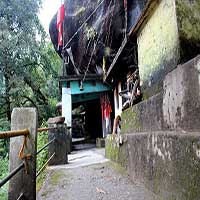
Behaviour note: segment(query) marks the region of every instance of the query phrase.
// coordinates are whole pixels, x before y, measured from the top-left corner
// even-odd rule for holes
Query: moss
[[[128,175],[128,173],[126,169],[117,163],[111,162],[111,161],[107,163],[107,166],[110,167],[111,166],[114,170],[123,175]]]
[[[48,191],[46,191],[42,193],[42,196],[45,197],[48,195]]]
[[[171,155],[171,160],[163,160],[157,156],[154,156],[154,163],[153,170],[150,176],[147,175],[144,180],[145,180],[145,185],[150,189],[156,193],[163,197],[164,200],[196,200],[200,199],[199,189],[200,185],[199,179],[200,171],[200,161],[197,157],[195,151],[195,147],[198,143],[198,139],[193,141],[192,137],[184,137],[170,136],[169,140],[173,142],[169,150]],[[160,148],[161,152],[165,152],[167,150],[162,145],[163,139],[160,135],[161,141],[158,140],[158,147]],[[149,164],[147,170],[150,169]]]
[[[106,157],[112,160],[112,161],[116,161],[116,162],[118,161],[119,151],[119,147],[116,142],[116,140],[115,142],[116,136],[110,135],[106,140],[106,146],[105,151]]]
[[[161,91],[162,85],[162,81],[165,75],[170,71],[172,67],[175,68],[178,62],[179,58],[179,41],[177,25],[176,20],[176,15],[174,3],[174,0],[163,0],[158,3],[158,5],[152,15],[148,19],[147,21],[138,33],[137,37],[138,49],[138,64],[139,68],[142,87],[142,91],[148,94],[144,94],[145,98],[151,96]]]
[[[119,145],[117,140],[118,140],[117,136],[110,136],[108,140],[107,138],[105,151],[106,153],[106,157],[113,161],[118,163],[122,166],[126,168],[127,168],[128,162],[128,155],[126,149],[126,145],[122,144],[124,145]]]
[[[181,35],[190,40],[200,41],[200,35],[199,37],[200,27],[199,25],[200,21],[200,11],[199,13],[200,7],[200,2],[199,0],[195,0],[192,2],[188,0],[183,1],[181,0],[176,0],[176,6],[178,23],[178,27]]]
[[[182,145],[185,150],[180,152],[179,157],[176,161],[176,172],[179,176],[179,180],[178,184],[181,184],[184,189],[182,195],[182,199],[185,200],[189,199],[192,200],[196,200],[200,198],[199,190],[200,184],[199,180],[200,170],[200,162],[195,153],[194,146],[199,143],[197,142],[199,141],[194,142],[188,138],[187,139],[186,141],[179,141],[178,146]],[[176,149],[176,151],[181,151],[178,149]]]
[[[42,187],[43,184],[45,180],[47,175],[47,171],[46,170],[44,171],[39,175],[41,176],[38,176],[36,184],[36,192],[38,193]]]
[[[121,132],[122,134],[129,133],[131,129],[132,130],[138,130],[139,132],[140,126],[141,128],[139,118],[137,114],[137,106],[136,106],[133,108],[134,109],[130,108],[126,110],[122,113],[122,125]]]
[[[176,6],[177,18],[179,34],[180,41],[181,47],[181,62],[185,62],[200,53],[200,34],[199,36],[200,29],[200,25],[199,27],[200,21],[200,11],[199,13],[200,7],[200,1],[198,0],[192,0],[194,1],[186,0],[184,1],[180,0],[176,0]]]
[[[51,176],[50,184],[54,186],[56,186],[59,182],[61,178],[62,176],[63,178],[64,172],[60,171],[54,171]]]

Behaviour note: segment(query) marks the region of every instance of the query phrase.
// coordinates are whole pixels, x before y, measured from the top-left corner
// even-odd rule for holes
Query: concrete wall
[[[132,180],[142,182],[151,190],[160,196],[161,200],[196,200],[200,199],[199,186],[200,188],[200,124],[199,122],[200,116],[200,55],[186,63],[179,66],[168,74],[164,79],[161,92],[127,110],[122,113],[122,128],[123,144],[120,146],[118,136],[109,136],[106,141],[106,155],[113,160],[118,162],[127,169]]]
[[[177,24],[176,15],[175,0],[162,0],[154,10],[154,11],[147,21],[140,30],[137,36],[138,50],[138,62],[140,73],[141,81],[142,87],[143,85],[144,97],[145,99],[157,93],[161,90],[162,86],[162,82],[164,75],[176,67],[179,59],[179,40]]]
[[[137,36],[138,50],[138,63],[140,72],[142,88],[143,88],[144,98],[145,99],[155,94],[160,92],[162,88],[162,81],[166,74],[175,68],[177,64],[185,62],[194,57],[200,53],[200,25],[200,0],[184,0],[186,1],[178,0],[160,0],[160,2],[148,18],[145,23],[141,26]]]
[[[145,133],[132,135],[126,135],[128,154],[128,170],[130,177],[134,180],[139,180],[143,182],[147,187],[149,189],[153,191],[161,197],[160,199],[167,200],[195,200],[200,199],[200,195],[199,191],[200,183],[199,179],[200,177],[200,132],[194,133],[193,132],[182,134],[181,136],[177,135],[177,132],[153,132],[149,133]]]
[[[200,68],[200,55],[195,58],[182,65],[180,65],[166,76],[163,82],[162,91],[148,99],[138,104],[122,113],[122,132],[128,133],[135,132],[154,131],[173,130],[177,130],[182,132],[187,131],[195,131],[200,130],[200,125],[199,121],[200,117],[200,74],[199,76]]]

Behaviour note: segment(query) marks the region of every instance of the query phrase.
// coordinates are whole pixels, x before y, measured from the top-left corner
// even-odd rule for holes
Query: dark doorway
[[[96,147],[96,138],[103,138],[102,129],[101,108],[100,103],[100,99],[97,99],[95,100],[88,101],[79,105],[74,106],[75,109],[72,111],[75,111],[72,116],[72,132],[73,150],[79,150],[88,149]]]
[[[99,137],[103,137],[102,132],[102,125],[101,112],[100,101],[98,98],[97,100],[89,101],[86,103],[85,108],[85,129],[86,133],[90,139],[94,141]]]

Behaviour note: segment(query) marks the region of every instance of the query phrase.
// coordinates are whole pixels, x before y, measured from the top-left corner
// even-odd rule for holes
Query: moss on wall
[[[167,72],[171,71],[175,67],[179,60],[179,41],[177,25],[176,16],[176,12],[174,0],[162,0],[157,7],[154,12],[149,18],[146,24],[145,23],[138,34],[138,61],[141,79],[141,83],[143,87],[143,89],[147,90],[150,88],[154,87],[154,90],[150,92],[152,93],[145,96],[151,96],[159,92],[162,85],[162,80]]]
[[[122,116],[121,132],[122,134],[126,133],[130,133],[130,131],[134,130],[139,131],[140,129],[140,123],[137,110],[137,109],[136,105],[134,108],[129,108],[123,112],[121,118]]]
[[[200,1],[198,0],[176,0],[176,8],[178,27],[179,35],[181,46],[181,61],[186,61],[190,59],[200,53],[200,24]]]
[[[170,200],[174,199],[179,200],[200,200],[199,186],[200,188],[200,158],[199,137],[197,133],[188,132],[184,135],[180,135],[179,133],[175,132],[162,132],[158,133],[129,134],[127,137],[127,145],[131,147],[128,152],[129,158],[128,156],[129,163],[128,172],[134,179],[144,183],[147,188],[148,188],[163,198],[163,200]]]
[[[128,159],[127,146],[124,144],[127,142],[124,142],[121,146],[119,143],[119,136],[117,135],[108,135],[108,137],[106,139],[105,153],[106,157],[113,161],[118,163],[122,166],[126,168],[127,168],[128,163]]]
[[[157,7],[152,14],[148,19],[146,23],[141,27],[138,33],[138,37],[137,41],[138,45],[138,63],[140,72],[141,80],[142,87],[145,99],[151,96],[160,92],[162,88],[163,79],[167,73],[171,71],[176,68],[177,64],[185,62],[194,57],[198,54],[200,54],[200,8],[200,0],[161,0]]]

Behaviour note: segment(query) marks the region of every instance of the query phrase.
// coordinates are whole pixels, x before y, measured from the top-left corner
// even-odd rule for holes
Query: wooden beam
[[[116,63],[124,48],[127,43],[127,37],[125,37],[120,48],[119,49],[116,55],[115,56],[115,57],[108,70],[106,74],[106,75],[103,80],[105,81],[103,82],[105,82],[113,68]]]
[[[160,2],[160,0],[149,0],[143,10],[143,11],[140,16],[135,26],[134,25],[128,34],[129,37],[135,34],[137,34],[137,33],[142,26],[146,22],[149,17],[153,12],[154,10]]]

